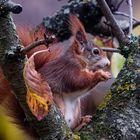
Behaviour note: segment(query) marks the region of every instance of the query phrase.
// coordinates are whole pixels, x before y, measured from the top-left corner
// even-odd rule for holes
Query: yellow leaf
[[[51,105],[53,100],[52,99],[52,93],[50,88],[47,82],[43,79],[42,79],[41,75],[35,68],[36,65],[34,61],[34,56],[38,54],[39,53],[46,51],[46,50],[33,54],[30,58],[29,58],[25,65],[24,72],[23,74],[25,82],[27,89],[27,93],[26,97],[27,103],[30,109],[33,114],[38,120],[42,120],[48,113],[50,105]]]
[[[36,116],[38,120],[42,120],[48,113],[50,104],[49,100],[50,99],[46,100],[42,97],[38,95],[37,94],[30,91],[28,91],[27,94],[27,103],[32,113]]]

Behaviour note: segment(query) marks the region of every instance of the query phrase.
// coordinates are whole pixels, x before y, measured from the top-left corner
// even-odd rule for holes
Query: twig
[[[25,54],[34,48],[40,45],[46,44],[46,40],[44,39],[36,41],[35,41],[27,46],[27,47],[21,49],[21,53],[24,54]]]
[[[112,14],[123,16],[129,18],[129,15],[126,13],[117,11]],[[133,16],[133,21],[138,22],[140,22],[139,20],[134,17]]]
[[[110,9],[105,0],[97,0],[98,4],[99,4],[102,11],[108,21],[110,21],[112,29],[112,30],[114,34],[117,38],[120,43],[129,44],[129,42],[128,38],[127,38],[122,30],[117,23]]]
[[[140,20],[139,20],[134,17],[133,16],[133,21],[135,21],[133,24],[133,29],[140,25]],[[129,15],[126,13],[117,11],[112,14],[124,16],[128,18],[129,18]],[[123,31],[128,32],[129,32],[129,27],[128,27],[124,29],[123,30]]]
[[[140,26],[140,22],[136,22],[134,23],[133,24],[133,29],[137,27],[138,26]],[[128,33],[129,31],[129,27],[126,28],[122,30],[125,32]]]
[[[109,52],[114,52],[118,53],[122,52],[118,49],[114,48],[108,48],[106,47],[101,49],[104,51]]]
[[[121,0],[120,3],[118,3],[116,10],[118,10],[124,1],[125,0]]]
[[[45,39],[38,40],[33,42],[24,48],[22,48],[20,52],[25,55],[26,54],[31,50],[34,48],[39,46],[40,45],[46,45],[47,48],[48,46],[48,45],[52,43],[53,41],[54,43],[55,37],[54,35],[53,35],[49,37],[45,37]]]
[[[129,10],[129,16],[130,14],[129,19],[129,35],[133,34],[132,33],[133,25],[133,9],[132,0],[128,0]]]

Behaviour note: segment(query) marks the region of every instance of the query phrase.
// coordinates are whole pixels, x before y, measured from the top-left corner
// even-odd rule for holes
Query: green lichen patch
[[[140,106],[139,102],[140,96],[140,65],[137,64],[140,63],[140,49],[138,52],[138,48],[134,45],[135,48],[126,60],[125,64],[123,68],[120,72],[116,80],[112,85],[110,93],[105,97],[103,102],[102,103],[99,107],[93,119],[94,120],[91,126],[93,126],[88,129],[87,127],[86,133],[82,133],[81,138],[83,138],[83,140],[102,140],[100,139],[109,140],[127,139],[125,140],[132,139],[139,139],[140,134],[139,130],[140,126],[140,116],[139,118],[140,110]],[[86,139],[86,135],[87,137],[88,135],[87,131],[91,132],[90,128],[91,128],[93,128],[92,135]]]
[[[74,140],[81,140],[80,136],[79,136],[76,134],[73,135]]]
[[[128,82],[124,83],[123,85],[117,87],[117,90],[120,92],[124,92],[125,90],[126,93],[131,90],[136,88],[136,84],[134,83],[126,83]]]
[[[81,140],[91,140],[91,133],[89,136],[90,131],[85,130],[87,131],[82,131],[81,135],[80,133],[81,137]]]
[[[111,98],[112,97],[112,93],[110,91],[104,98],[101,104],[98,106],[98,110],[101,110],[105,108],[108,102]]]

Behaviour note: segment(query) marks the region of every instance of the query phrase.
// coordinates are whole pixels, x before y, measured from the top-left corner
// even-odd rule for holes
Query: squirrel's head
[[[84,67],[88,68],[90,70],[95,70],[106,67],[110,65],[110,62],[106,55],[106,54],[102,49],[95,45],[91,39],[88,39],[87,33],[86,33],[84,28],[82,24],[76,16],[72,15],[70,15],[70,20],[71,30],[74,37],[74,42],[72,46],[73,50],[76,55],[76,57],[80,60]]]

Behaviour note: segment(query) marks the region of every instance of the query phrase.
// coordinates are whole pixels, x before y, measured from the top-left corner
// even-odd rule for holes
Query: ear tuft
[[[82,24],[78,18],[74,15],[70,15],[70,21],[69,26],[70,24],[70,29],[72,33],[76,38],[76,40],[80,42],[80,43],[87,40],[86,37],[86,33],[84,28]]]

